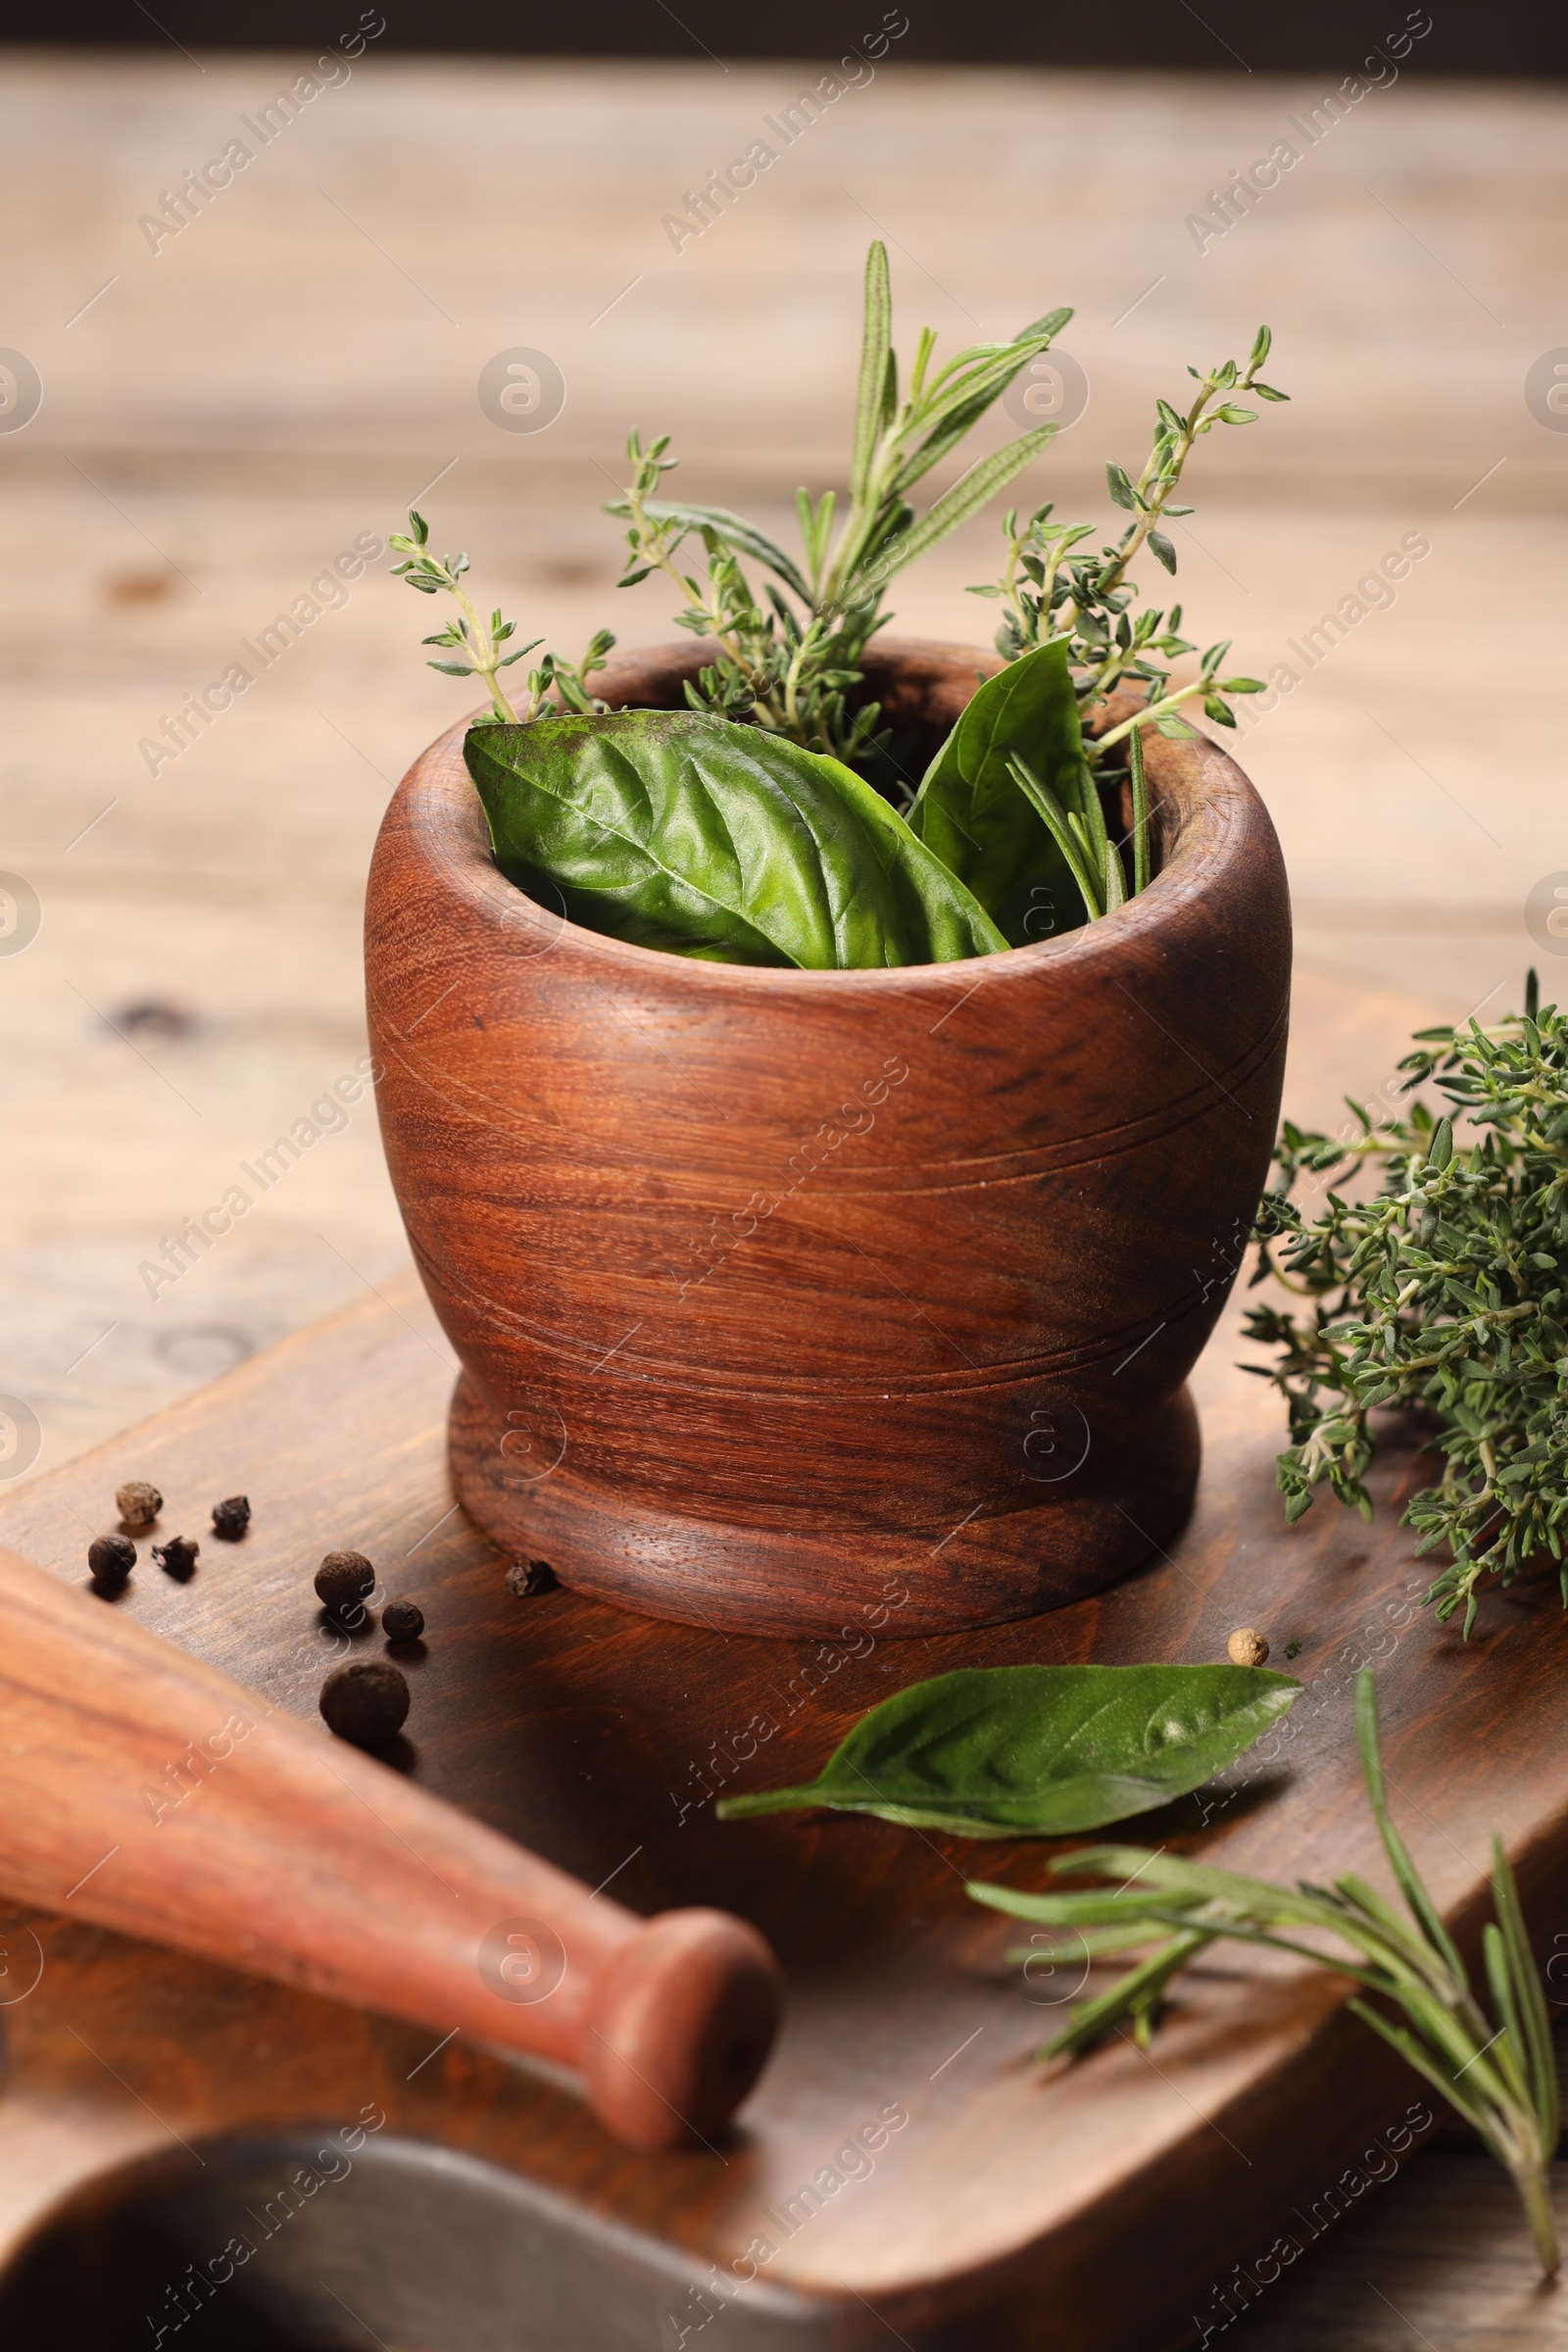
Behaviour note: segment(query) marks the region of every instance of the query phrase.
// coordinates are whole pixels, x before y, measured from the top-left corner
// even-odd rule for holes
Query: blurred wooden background
[[[368,1108],[321,1139],[228,1237],[154,1302],[137,1270],[364,1053],[358,933],[364,866],[387,792],[416,749],[463,706],[459,687],[420,666],[429,615],[378,563],[177,760],[152,777],[137,747],[365,531],[386,536],[418,494],[442,545],[470,551],[479,591],[568,651],[603,619],[632,643],[670,634],[660,584],[616,596],[617,526],[606,517],[627,426],[674,432],[686,489],[784,527],[793,486],[842,478],[866,238],[888,238],[902,346],[928,320],[950,350],[1070,301],[1090,406],[1021,487],[1077,517],[1109,522],[1103,461],[1141,462],[1152,400],[1271,322],[1285,407],[1202,446],[1178,545],[1191,631],[1262,676],[1409,531],[1432,552],[1238,747],[1284,837],[1316,1015],[1344,1029],[1347,1085],[1375,1089],[1421,1011],[1504,1004],[1541,953],[1524,926],[1531,887],[1568,865],[1554,676],[1568,439],[1526,406],[1526,374],[1567,339],[1568,96],[1550,87],[1396,82],[1367,93],[1312,144],[1290,129],[1335,80],[977,70],[885,62],[800,137],[728,214],[675,251],[662,220],[815,78],[819,66],[453,62],[376,54],[374,44],[158,251],[138,222],[305,68],[304,56],[10,52],[0,76],[0,167],[9,240],[1,340],[42,378],[38,416],[0,439],[9,555],[0,583],[6,706],[3,867],[38,895],[42,928],[0,939],[9,1177],[0,1226],[0,1392],[32,1407],[43,1468],[392,1273],[407,1257]],[[1507,2191],[1472,2165],[1483,2222],[1452,2259],[1485,2292],[1438,2306],[1430,2268],[1387,2287],[1409,2321],[1342,2278],[1331,2313],[1336,2345],[1561,2342],[1510,2269],[1494,2294],[1481,2257]],[[961,591],[994,571],[999,522],[988,514],[897,589],[901,629],[983,640],[995,614]],[[476,398],[485,362],[519,346],[548,353],[565,377],[564,410],[536,435],[499,430]],[[1288,136],[1306,151],[1250,215],[1200,249],[1189,223],[1232,173]],[[1246,2326],[1258,2347],[1319,2340],[1305,2265]],[[1381,2276],[1396,2277],[1403,2225],[1385,2218]],[[1455,2230],[1428,2204],[1415,2240]]]
[[[11,229],[4,339],[40,371],[42,410],[0,443],[11,555],[3,575],[5,863],[39,893],[40,936],[0,962],[9,1133],[0,1385],[40,1413],[45,1463],[385,1275],[403,1250],[368,1113],[321,1144],[156,1305],[136,1270],[363,1051],[357,927],[364,864],[389,785],[461,696],[420,664],[430,613],[376,564],[175,761],[151,776],[137,746],[365,530],[385,535],[421,492],[441,542],[470,549],[482,590],[568,648],[607,618],[631,642],[669,633],[661,585],[614,595],[618,529],[598,508],[616,488],[625,428],[672,429],[690,490],[778,521],[796,482],[830,483],[843,466],[865,240],[888,237],[903,344],[928,319],[950,349],[1069,300],[1091,402],[1023,489],[1106,521],[1102,462],[1141,456],[1152,397],[1271,321],[1287,406],[1201,448],[1179,583],[1200,642],[1225,633],[1260,675],[1412,528],[1433,552],[1240,746],[1286,840],[1306,958],[1354,987],[1380,980],[1460,1010],[1521,977],[1527,891],[1568,858],[1548,701],[1568,443],[1526,409],[1526,369],[1561,337],[1568,102],[1553,89],[1396,84],[1369,92],[1239,224],[1199,250],[1187,217],[1324,95],[1321,83],[883,67],[813,124],[728,215],[675,252],[662,220],[812,77],[788,66],[459,64],[377,55],[371,45],[186,226],[152,250],[138,219],[230,138],[301,70],[297,57],[10,54],[0,91],[0,173]],[[900,627],[986,637],[995,614],[961,590],[994,569],[998,522],[988,514],[898,588]],[[537,435],[498,430],[475,396],[485,361],[515,346],[547,351],[565,375],[564,411]],[[1375,1084],[1400,1042],[1394,1034],[1347,1077]]]

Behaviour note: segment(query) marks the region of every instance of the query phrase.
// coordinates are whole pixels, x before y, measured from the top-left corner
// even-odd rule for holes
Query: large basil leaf
[[[932,761],[910,813],[910,828],[971,890],[1014,947],[1079,926],[1085,918],[1082,895],[1050,829],[1017,782],[1008,763],[1016,755],[1042,777],[1066,809],[1087,812],[1094,789],[1084,756],[1077,699],[1062,639],[1026,654],[981,685]]]
[[[1192,1790],[1240,1756],[1293,1702],[1301,1685],[1278,1673],[1224,1664],[1023,1666],[957,1670],[915,1685],[871,1710],[850,1733],[813,1784],[726,1798],[716,1812],[728,1820],[809,1806],[867,1813],[902,1824],[982,1838],[1077,1833],[1121,1820]]]
[[[488,817],[498,862],[510,879],[579,923],[646,946],[710,958],[810,968],[858,968],[951,961],[1005,950],[1007,943],[970,893],[873,790],[840,763],[760,730],[698,714],[643,710],[471,727],[464,751]]]

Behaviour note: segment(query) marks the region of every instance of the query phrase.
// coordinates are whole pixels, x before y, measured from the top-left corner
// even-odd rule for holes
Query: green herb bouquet
[[[1259,680],[1223,674],[1228,640],[1201,653],[1196,678],[1176,686],[1166,664],[1199,650],[1181,635],[1182,608],[1139,607],[1130,567],[1145,552],[1172,574],[1178,559],[1164,524],[1192,509],[1174,503],[1189,456],[1209,431],[1257,418],[1236,396],[1286,398],[1259,378],[1271,336],[1260,328],[1244,368],[1231,360],[1200,376],[1185,408],[1159,400],[1150,455],[1138,475],[1107,466],[1109,498],[1129,518],[1114,541],[1093,549],[1095,525],[1054,522],[1052,506],[1005,517],[1003,576],[973,592],[1003,605],[997,644],[1006,665],[978,691],[920,778],[864,687],[864,660],[894,576],[948,537],[1043,453],[1056,428],[1045,423],[979,459],[919,512],[916,487],[961,445],[1021,369],[1047,351],[1073,313],[1054,309],[1001,344],[975,344],[939,367],[932,330],[923,329],[906,381],[893,349],[887,255],[880,242],[868,253],[861,357],[846,494],[798,492],[799,554],[728,510],[664,498],[668,437],[628,440],[631,480],[610,511],[627,522],[624,588],[660,575],[678,593],[676,622],[714,649],[686,689],[686,711],[612,710],[592,690],[615,639],[600,629],[576,663],[546,651],[514,700],[504,673],[537,652],[496,609],[486,621],[466,589],[466,556],[435,557],[421,515],[391,540],[410,587],[456,600],[457,618],[429,638],[437,670],[483,682],[492,706],[469,729],[465,752],[505,875],[580,923],[650,948],[699,957],[797,968],[858,968],[965,959],[1028,943],[1028,916],[1046,890],[1072,926],[1107,915],[1147,886],[1153,866],[1141,731],[1190,737],[1187,705],[1234,726],[1228,696],[1262,691]],[[1135,715],[1104,725],[1102,705],[1119,688],[1142,698]],[[1123,784],[1129,789],[1132,826],[1120,827]]]

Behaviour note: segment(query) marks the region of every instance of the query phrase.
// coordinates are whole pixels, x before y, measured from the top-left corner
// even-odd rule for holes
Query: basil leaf
[[[1050,829],[1019,786],[1008,763],[1015,754],[1041,774],[1066,809],[1084,814],[1095,791],[1084,757],[1077,700],[1063,638],[1030,652],[982,684],[957,720],[923,780],[908,819],[912,830],[973,893],[1013,947],[1078,927],[1085,918],[1082,895]]]
[[[1023,1666],[957,1670],[918,1684],[871,1710],[849,1734],[813,1784],[724,1798],[716,1808],[719,1818],[734,1819],[809,1806],[872,1814],[901,1824],[980,1838],[1067,1835],[1113,1823],[1190,1791],[1239,1757],[1293,1702],[1302,1686],[1283,1674],[1226,1664]]]
[[[715,959],[808,968],[860,968],[956,960],[1002,951],[1008,944],[975,900],[881,798],[843,764],[757,729],[699,714],[639,710],[601,716],[565,716],[470,728],[464,754],[485,808],[499,865],[508,878],[579,923],[644,946]]]

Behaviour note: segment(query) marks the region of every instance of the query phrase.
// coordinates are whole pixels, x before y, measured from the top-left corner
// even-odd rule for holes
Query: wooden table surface
[[[1294,2343],[1339,2297],[1336,2342],[1379,2343],[1385,2302],[1409,2319],[1439,2287],[1376,2207],[1360,2230],[1371,2292],[1351,2293],[1328,2217],[1353,2200],[1342,2182],[1402,2168],[1438,2126],[1415,2082],[1341,2013],[1328,1979],[1232,1953],[1195,1974],[1147,2058],[1128,2043],[1043,2075],[1030,2056],[1054,2015],[1001,1957],[1018,1934],[964,1900],[964,1874],[1038,1885],[1046,1848],[1028,1841],[980,1845],[835,1817],[717,1824],[715,1792],[808,1777],[858,1712],[906,1682],[957,1663],[1220,1655],[1235,1624],[1260,1622],[1307,1687],[1282,1759],[1158,1818],[1161,1839],[1200,1840],[1229,1865],[1286,1876],[1379,1870],[1353,1757],[1352,1667],[1380,1665],[1391,1783],[1422,1866],[1449,1916],[1474,1927],[1490,1826],[1503,1829],[1537,1922],[1568,1921],[1567,1628],[1551,1593],[1490,1603],[1468,1649],[1418,1611],[1425,1579],[1393,1511],[1415,1467],[1397,1454],[1380,1471],[1377,1526],[1321,1505],[1287,1537],[1270,1472],[1280,1431],[1267,1391],[1235,1369],[1235,1306],[1200,1369],[1207,1463],[1195,1519],[1169,1557],[1088,1604],[977,1636],[830,1644],[775,1642],[654,1623],[560,1593],[524,1602],[506,1592],[502,1560],[451,1504],[442,1429],[453,1360],[415,1284],[403,1277],[379,1298],[283,1344],[152,1421],[14,1494],[0,1509],[0,1541],[73,1579],[122,1477],[147,1475],[167,1495],[166,1524],[199,1526],[219,1494],[247,1491],[257,1515],[243,1545],[210,1545],[185,1586],[144,1564],[120,1606],[307,1718],[330,1653],[309,1588],[322,1550],[362,1546],[427,1617],[403,1762],[420,1781],[638,1908],[717,1900],[755,1919],[776,1943],[791,1983],[786,2035],[732,2142],[683,2157],[634,2158],[614,2146],[564,2087],[486,2052],[165,1956],[69,1921],[34,1922],[44,1960],[37,1986],[5,2011],[9,2075],[0,2112],[0,2245],[14,2248],[39,2217],[107,2166],[156,2158],[175,2190],[213,2134],[257,2139],[379,2105],[397,2132],[479,2158],[558,2198],[600,2249],[631,2264],[640,2298],[628,2344],[670,2344],[708,2309],[688,2289],[761,2236],[774,2246],[761,2286],[722,2309],[727,2336],[741,2342],[874,2343],[888,2328],[913,2347],[1161,2344],[1193,2340],[1252,2293],[1282,2231],[1309,2257],[1248,2323],[1262,2343]],[[1541,2317],[1518,2230],[1481,2161],[1444,2156],[1429,2168],[1445,2181],[1479,2176],[1496,2272],[1466,2271],[1469,2303]],[[870,2171],[799,2205],[855,2132],[892,2123]]]

